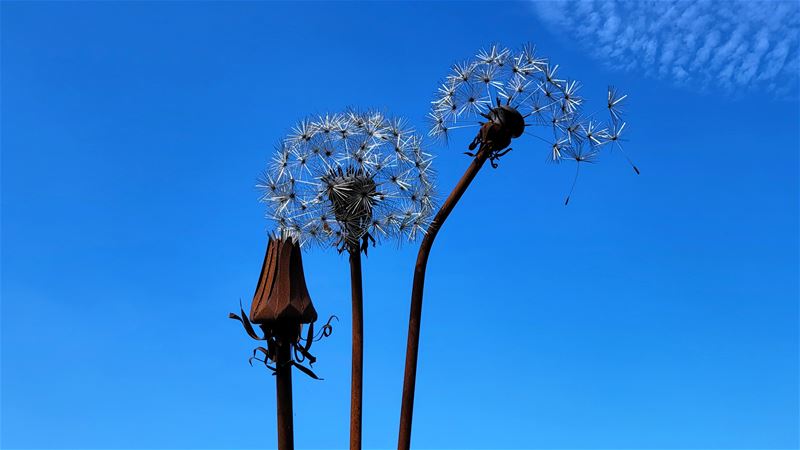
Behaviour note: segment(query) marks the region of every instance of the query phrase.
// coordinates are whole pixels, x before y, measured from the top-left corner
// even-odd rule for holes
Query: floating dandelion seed
[[[432,156],[424,151],[421,140],[402,120],[389,118],[378,112],[349,111],[342,114],[330,114],[299,122],[277,147],[270,166],[256,184],[261,192],[261,201],[267,205],[268,216],[276,222],[278,231],[294,237],[304,245],[334,245],[341,249],[366,251],[368,243],[394,238],[413,239],[425,230],[434,205],[433,190]]]
[[[611,116],[613,121],[617,121],[621,120],[621,116],[622,112],[621,108],[621,104],[627,97],[627,95],[621,95],[618,91],[614,86],[609,86],[608,91],[608,98],[607,107]]]
[[[538,57],[533,46],[527,45],[517,52],[495,45],[479,52],[473,60],[455,65],[432,102],[432,109],[428,116],[431,122],[430,135],[446,139],[452,130],[469,126],[480,126],[480,130],[470,146],[470,151],[483,144],[489,147],[489,161],[495,168],[499,158],[507,153],[512,140],[520,137],[523,131],[547,142],[549,150],[547,160],[556,163],[576,152],[586,142],[596,151],[602,146],[619,149],[638,175],[639,171],[622,148],[620,135],[626,124],[622,120],[624,102],[628,96],[609,86],[607,97],[608,122],[604,123],[594,118],[595,114],[583,115],[584,98],[579,94],[581,83],[559,76],[559,66],[551,63],[545,58]],[[533,133],[534,126],[546,132],[541,136]]]
[[[581,143],[577,145],[568,147],[565,149],[563,157],[573,161],[576,163],[576,170],[570,190],[565,200],[565,205],[568,205],[571,196],[574,190],[578,177],[581,164],[586,163],[594,164],[600,152],[595,148],[590,147],[587,151]]]

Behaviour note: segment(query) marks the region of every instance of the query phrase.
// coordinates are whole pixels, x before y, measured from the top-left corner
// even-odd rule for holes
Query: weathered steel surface
[[[410,450],[412,418],[419,344],[421,316],[425,276],[428,258],[435,238],[442,225],[479,171],[493,153],[488,146],[482,145],[475,158],[435,216],[422,240],[416,263],[413,281],[404,380],[402,395],[400,426],[398,442],[398,450]]]
[[[351,392],[350,441],[350,450],[360,450],[362,445],[362,399],[363,377],[363,298],[361,256],[359,249],[352,249],[349,256],[351,279],[352,318],[353,316],[352,332]]]
[[[294,450],[293,433],[292,376],[291,349],[289,342],[279,342],[277,347],[276,378],[277,418],[277,424],[278,450]]]
[[[250,318],[251,322],[259,324],[287,324],[293,322],[298,324],[315,322],[317,318],[317,313],[312,303],[306,284],[303,269],[301,251],[298,243],[291,239],[274,239],[270,238],[253,300],[251,307]]]
[[[276,374],[277,420],[278,450],[293,450],[292,367],[296,367],[313,378],[319,378],[308,368],[301,365],[302,360],[307,359],[313,364],[315,358],[308,352],[314,339],[313,323],[317,318],[317,313],[312,303],[305,280],[299,244],[292,239],[276,239],[270,238],[252,303],[249,319],[242,309],[241,316],[231,313],[229,317],[240,321],[251,338],[266,342],[266,347],[257,347],[254,351],[250,363],[255,359],[262,362]],[[310,324],[305,345],[301,344],[302,340],[300,333],[302,324]],[[260,337],[253,328],[252,323],[259,324],[264,334]],[[330,335],[330,323],[323,327],[322,336]],[[259,351],[265,356],[264,361],[255,357]],[[268,360],[274,362],[274,367],[269,367]]]

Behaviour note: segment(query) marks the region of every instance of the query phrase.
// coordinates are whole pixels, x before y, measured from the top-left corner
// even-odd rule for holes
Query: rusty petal
[[[251,307],[250,319],[253,323],[262,324],[267,324],[278,327],[290,327],[312,322],[317,319],[317,314],[312,303],[306,284],[303,269],[301,251],[298,243],[290,238],[282,239],[270,238],[258,283]]]

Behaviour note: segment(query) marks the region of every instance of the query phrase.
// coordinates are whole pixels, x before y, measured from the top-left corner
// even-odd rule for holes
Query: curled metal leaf
[[[266,336],[261,338],[255,331],[251,323],[240,302],[240,307],[241,317],[233,313],[229,313],[229,318],[237,320],[241,322],[245,329],[248,335],[252,338],[256,340],[265,340]]]
[[[333,330],[331,323],[335,318],[338,322],[338,316],[332,315],[319,331],[315,334],[314,323],[309,323],[305,338],[297,336],[288,341],[280,339],[279,333],[268,324],[258,324],[264,334],[259,336],[240,302],[240,310],[241,316],[233,313],[229,313],[229,318],[237,320],[241,322],[247,333],[251,338],[265,342],[267,346],[261,346],[254,348],[252,357],[248,358],[248,363],[252,366],[254,360],[262,363],[275,375],[278,369],[288,364],[293,366],[313,379],[323,380],[309,368],[300,364],[307,360],[310,366],[318,360],[309,351],[313,342],[320,340],[331,335]],[[291,345],[292,359],[281,364],[276,363],[278,345]],[[264,354],[264,359],[258,358],[258,353]],[[271,360],[275,366],[269,364]]]
[[[321,378],[315,374],[312,370],[297,363],[293,361],[289,362],[301,371],[312,378],[319,380],[323,380],[325,379]]]
[[[301,363],[308,358],[309,364],[313,365],[316,361],[316,358],[301,346],[295,344],[294,349],[295,362]],[[299,352],[299,357],[298,355]]]

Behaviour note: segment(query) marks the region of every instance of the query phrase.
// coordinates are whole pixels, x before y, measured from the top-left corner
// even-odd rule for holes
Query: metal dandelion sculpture
[[[639,170],[626,155],[621,144],[621,134],[625,126],[622,116],[622,107],[626,96],[609,87],[604,121],[595,114],[585,114],[582,109],[584,100],[579,93],[581,84],[577,81],[559,78],[557,65],[536,55],[534,47],[528,44],[517,52],[496,45],[478,53],[472,60],[454,65],[451,72],[440,85],[428,116],[431,123],[430,135],[447,140],[456,129],[479,128],[464,153],[475,158],[433,219],[420,245],[413,282],[398,446],[399,450],[409,450],[418,353],[424,280],[429,254],[436,235],[454,207],[487,160],[497,169],[499,159],[512,150],[512,141],[529,136],[545,143],[546,159],[554,163],[568,160],[576,162],[576,172],[564,204],[569,204],[581,165],[594,162],[607,149],[614,149],[623,154],[638,175]]]
[[[264,173],[257,186],[262,192],[261,201],[267,205],[269,217],[276,222],[278,230],[299,239],[302,245],[331,246],[351,253],[366,252],[369,244],[396,238],[413,240],[426,229],[433,209],[432,157],[423,150],[421,139],[399,119],[391,119],[378,112],[351,112],[329,115],[301,121],[279,145],[268,170]]]
[[[276,375],[277,423],[278,449],[283,450],[293,450],[292,366],[316,379],[320,379],[310,368],[301,364],[307,359],[310,366],[317,360],[310,352],[312,343],[331,334],[332,330],[330,323],[335,316],[331,317],[318,334],[314,335],[314,324],[318,318],[306,285],[300,248],[297,242],[290,236],[270,237],[249,316],[240,306],[240,315],[229,313],[230,318],[240,321],[251,338],[264,342],[265,346],[256,347],[249,361],[252,366],[253,359],[261,362]],[[255,324],[261,329],[262,334],[255,332]],[[306,325],[305,339],[302,329]],[[259,351],[263,358],[258,358]]]
[[[276,224],[279,231],[298,240],[304,246],[336,247],[340,253],[347,250],[350,262],[353,330],[350,437],[350,449],[361,449],[361,422],[363,359],[363,305],[361,253],[366,254],[370,244],[392,240],[414,240],[428,228],[430,216],[434,210],[432,157],[423,150],[422,141],[401,119],[389,118],[378,112],[349,111],[344,113],[320,116],[300,122],[278,146],[269,168],[265,171],[257,186],[262,192],[261,201],[267,205],[267,214]]]
[[[492,166],[496,168],[498,159],[511,151],[510,143],[524,134],[532,136],[546,143],[546,159],[555,163],[566,160],[582,163],[594,162],[603,148],[616,148],[623,154],[638,175],[639,171],[622,149],[621,135],[626,123],[622,119],[622,105],[627,96],[610,86],[606,105],[607,120],[598,119],[597,113],[586,115],[583,111],[584,99],[579,93],[581,85],[578,81],[558,78],[559,67],[536,55],[534,47],[528,44],[516,53],[496,45],[479,52],[473,60],[455,65],[439,88],[428,117],[432,124],[429,134],[447,139],[452,130],[480,126],[479,130],[469,146],[469,150],[484,149]],[[465,152],[472,157],[475,153]]]

